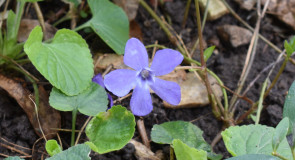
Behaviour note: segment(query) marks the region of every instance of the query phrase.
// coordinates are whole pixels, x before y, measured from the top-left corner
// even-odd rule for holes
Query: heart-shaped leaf
[[[180,140],[189,146],[197,149],[201,149],[207,151],[211,151],[210,147],[207,143],[202,137],[203,131],[196,126],[189,122],[181,121],[174,121],[172,122],[166,122],[162,124],[158,125],[154,125],[152,129],[151,136],[152,141],[162,144],[172,144],[173,139],[178,139]]]
[[[57,142],[58,141],[54,140],[50,139],[52,140],[48,140],[46,143],[45,147],[47,152],[50,156],[54,156],[54,155],[59,153],[63,151],[62,150],[60,146]]]
[[[105,43],[109,45],[117,54],[124,54],[124,50],[125,46],[126,43],[129,38],[129,21],[127,16],[123,10],[123,9],[107,0],[88,0],[88,3],[93,15],[93,17],[87,22],[80,27],[82,28],[87,27],[91,27],[96,33],[98,35],[103,39]]]
[[[238,156],[246,154],[260,154],[271,155],[272,151],[272,137],[274,132],[274,128],[266,126],[260,125],[245,125],[243,126],[237,126],[231,127],[227,129],[221,133],[223,139],[226,147],[230,154],[231,152],[232,156]],[[277,150],[277,153],[284,157],[288,159],[292,159],[292,157],[291,150],[287,141],[285,137],[280,144]]]
[[[42,43],[43,34],[40,25],[34,28],[25,44],[24,49],[29,58],[38,71],[55,87],[59,89],[64,93],[70,96],[76,95],[80,93],[88,87],[89,87],[94,72],[93,69],[93,61],[91,57],[90,51],[86,42],[80,35],[73,31],[66,29],[62,29],[57,32],[51,43]]]
[[[134,134],[135,130],[135,118],[133,114],[125,108],[121,106],[114,106],[106,112],[102,112],[100,113],[90,121],[86,128],[86,134],[90,141],[85,143],[90,146],[92,150],[101,154],[116,150],[118,150],[122,148],[130,141]]]
[[[195,159],[202,160],[207,160],[207,152],[203,150],[198,150],[194,148],[192,148],[187,145],[180,140],[178,139],[174,139],[173,142],[172,142],[175,153],[177,160],[197,160]]]
[[[55,155],[51,157],[46,159],[47,160],[90,160],[90,159],[89,155],[91,150],[88,145],[84,144],[78,144],[78,145],[71,147],[70,148]]]
[[[72,111],[77,109],[80,112],[86,115],[90,116],[94,116],[98,114],[100,112],[104,112],[107,110],[107,106],[108,102],[107,95],[104,89],[99,85],[93,82],[92,82],[89,88],[87,89],[83,92],[75,96],[68,96],[64,94],[59,90],[55,88],[53,88],[51,92],[49,101],[51,106],[56,109],[62,111]]]

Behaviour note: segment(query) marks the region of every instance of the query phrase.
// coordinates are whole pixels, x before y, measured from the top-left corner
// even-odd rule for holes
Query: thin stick
[[[155,43],[152,54],[152,60],[154,58],[157,48],[158,41],[156,39]]]
[[[254,29],[245,21],[233,10],[225,0],[222,0],[222,1],[224,4],[228,9],[233,16],[245,26],[250,30],[253,32],[254,32]],[[279,53],[280,53],[284,52],[275,45],[263,36],[260,34],[258,34],[258,37],[271,47],[276,51]],[[289,61],[293,64],[295,64],[295,60],[290,58]],[[286,57],[286,53],[284,56]]]
[[[146,147],[150,149],[150,143],[148,139],[145,127],[144,122],[142,118],[140,118],[137,122],[137,128],[139,132],[142,139],[143,143]]]
[[[8,145],[1,143],[0,142],[0,146],[4,147],[11,150],[19,153],[26,156],[30,156],[30,155],[22,151]]]
[[[255,57],[257,44],[258,40],[258,35],[261,21],[265,13],[267,7],[269,3],[269,0],[267,1],[265,5],[262,14],[260,11],[260,0],[258,0],[257,5],[257,13],[259,17],[256,23],[256,25],[255,30],[250,43],[246,58],[244,67],[238,83],[238,87],[236,91],[237,95],[238,93],[239,95],[242,90],[245,82],[252,67],[253,62]],[[235,107],[234,106],[236,102],[238,96],[234,95],[230,102],[230,106],[229,109],[232,113],[235,111]]]
[[[36,104],[31,97],[33,96],[31,95],[29,95],[29,99],[31,100],[34,105],[36,114],[37,121],[42,135],[46,142],[47,142],[47,140],[44,133],[39,119],[38,108]]]
[[[77,145],[79,141],[81,135],[84,130],[89,122],[91,120],[92,116],[89,116],[85,122],[80,130],[76,139],[75,145]]]
[[[203,67],[195,66],[179,66],[174,68],[176,69],[174,70],[187,70],[194,69],[201,70],[202,68]]]
[[[32,150],[30,148],[24,147],[13,143],[8,141],[8,140],[5,139],[1,137],[1,141],[2,140],[7,143],[15,147],[17,147],[28,150]]]
[[[33,5],[37,14],[38,19],[44,33],[46,32],[46,29],[43,15],[39,5],[38,6],[38,2],[33,2]]]
[[[124,99],[125,99],[131,96],[132,94],[132,92],[123,97],[119,98],[118,99],[113,101],[114,104],[123,100]]]

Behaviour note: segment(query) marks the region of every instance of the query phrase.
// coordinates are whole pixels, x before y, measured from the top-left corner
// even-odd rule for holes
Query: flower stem
[[[71,146],[74,146],[75,138],[75,131],[76,121],[77,113],[77,109],[74,109],[72,112],[72,129],[71,142]]]

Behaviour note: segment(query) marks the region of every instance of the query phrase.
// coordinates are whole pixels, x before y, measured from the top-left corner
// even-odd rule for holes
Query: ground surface
[[[228,46],[228,42],[222,42],[217,35],[217,27],[221,25],[228,24],[243,26],[232,15],[228,14],[217,20],[207,22],[203,32],[204,40],[210,45],[213,39],[219,41],[218,50],[218,54],[214,54],[208,62],[208,67],[214,71],[221,79],[227,87],[233,90],[236,89],[237,83],[239,79],[247,52],[248,45],[235,48]],[[149,136],[151,129],[154,124],[160,124],[164,122],[178,120],[191,121],[204,131],[203,137],[210,144],[214,138],[222,129],[222,122],[216,120],[212,114],[210,106],[188,109],[179,109],[175,110],[164,108],[162,100],[155,95],[152,95],[154,108],[153,112],[143,119]],[[0,137],[20,146],[26,147],[31,149],[38,138],[32,128],[26,115],[13,98],[10,97],[4,90],[0,89]],[[271,92],[270,96],[266,100],[264,105],[269,107],[263,111],[260,123],[275,127],[282,117],[282,109],[286,93],[294,78],[295,74],[295,66],[289,63],[277,84]],[[167,2],[162,8],[158,8],[158,14],[166,13],[171,17],[173,28],[179,33],[183,33],[183,37],[184,43],[195,42],[197,35],[196,19],[193,3],[191,6],[186,28],[181,30],[182,17],[186,3],[184,1],[178,0],[173,0],[173,2]],[[152,44],[157,40],[162,44],[175,48],[171,43],[152,17],[140,6],[136,19],[141,28],[144,44]],[[295,33],[289,28],[283,25],[270,15],[266,15],[262,22],[260,33],[281,49],[283,46],[283,41]],[[266,45],[263,41],[259,40],[255,61],[245,85],[246,86],[255,78],[258,73],[271,63],[274,62],[279,54],[270,47]],[[136,159],[133,155],[134,147],[130,144],[121,150],[103,155],[92,155],[97,159]],[[255,26],[255,10],[249,11],[242,10],[236,3],[230,2],[230,4],[241,17],[248,22],[251,26]],[[248,93],[247,96],[254,101],[258,100],[259,95],[262,84],[267,74],[264,72]],[[71,113],[62,113],[62,128],[71,128]],[[230,156],[226,150],[223,142],[221,140],[214,148],[214,152],[223,154],[226,158]],[[163,150],[165,154],[169,154],[169,146],[152,143],[152,151]],[[64,148],[68,147],[70,139],[70,133],[66,132],[60,132],[61,138],[64,144]],[[32,155],[38,160],[44,150],[44,142],[38,142],[35,147],[42,152],[36,152]],[[245,102],[241,101],[238,105],[236,114],[239,115],[250,106]],[[13,156],[18,154],[0,145],[0,153]],[[77,129],[82,126],[87,117],[79,115],[77,122]],[[53,10],[54,6],[46,7],[53,2],[48,1],[40,7],[46,11]],[[129,106],[129,98],[119,103],[125,106]],[[139,133],[136,131],[134,138],[140,141]],[[30,154],[31,150],[23,150]],[[244,123],[251,123],[250,119]],[[277,66],[275,73],[279,70]],[[50,89],[50,85],[45,87]],[[5,143],[1,139],[0,143]],[[69,24],[65,23],[63,27]]]

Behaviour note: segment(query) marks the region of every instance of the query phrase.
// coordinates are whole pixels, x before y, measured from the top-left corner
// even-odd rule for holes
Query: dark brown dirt
[[[248,45],[235,48],[229,47],[226,42],[222,42],[218,37],[216,28],[221,25],[228,24],[242,26],[232,15],[228,14],[217,20],[207,22],[203,33],[204,39],[210,46],[212,39],[218,40],[220,42],[217,48],[220,53],[212,55],[208,62],[208,67],[214,71],[221,79],[228,88],[235,90],[243,67],[248,48]],[[176,110],[164,108],[162,101],[156,95],[152,95],[154,111],[143,119],[149,136],[151,129],[154,124],[160,124],[167,121],[173,121],[178,120],[191,121],[204,131],[203,137],[210,144],[214,138],[221,130],[222,126],[222,122],[216,120],[211,111],[211,107],[207,106],[199,108],[189,109],[178,109]],[[0,89],[0,136],[11,142],[25,147],[32,148],[33,144],[38,138],[34,132],[25,114],[13,99],[8,96],[6,92]],[[270,126],[276,126],[282,117],[282,109],[286,92],[293,81],[295,77],[295,66],[289,63],[276,85],[265,102],[266,109],[262,111],[261,123]],[[193,4],[191,5],[190,12],[185,30],[181,28],[182,16],[184,12],[185,2],[180,0],[175,0],[172,2],[166,2],[164,6],[158,8],[157,13],[163,15],[166,13],[171,17],[173,27],[177,33],[181,33],[185,44],[195,41],[197,36],[196,18]],[[158,39],[159,44],[163,44],[175,49],[153,18],[140,6],[136,19],[140,26],[143,34],[143,40],[145,45],[152,44]],[[283,48],[283,41],[289,38],[295,32],[280,23],[272,16],[266,15],[261,24],[261,28],[260,33],[280,48]],[[257,48],[257,52],[254,63],[245,85],[246,86],[267,66],[271,63],[274,62],[279,54],[260,39]],[[103,159],[107,160],[122,159],[135,159],[133,153],[135,148],[130,144],[120,150],[103,155],[91,154],[94,159]],[[249,11],[241,10],[237,4],[229,2],[239,15],[253,27],[255,24],[255,10]],[[247,94],[247,96],[254,101],[258,100],[262,84],[268,72],[264,72]],[[231,156],[226,150],[223,142],[221,140],[214,148],[214,152],[222,154],[226,157]],[[71,113],[62,113],[62,128],[71,128]],[[169,146],[151,143],[153,152],[160,149],[168,156],[169,150]],[[236,115],[241,115],[250,105],[241,100],[237,107]],[[70,133],[64,132],[60,132],[64,148],[69,147]],[[18,154],[0,145],[0,153],[8,155],[16,155]],[[79,114],[77,122],[77,129],[82,126],[87,117]],[[44,142],[40,141],[37,145],[40,150],[44,151]],[[119,104],[129,107],[129,98]],[[137,131],[133,137],[140,141],[141,140]],[[38,160],[42,153],[34,153]],[[274,73],[277,73],[279,67],[276,67]],[[252,123],[250,119],[244,123]],[[271,79],[275,78],[273,73]],[[86,138],[84,134],[82,141]],[[41,6],[46,8],[46,4]],[[31,150],[26,152],[31,154]],[[49,4],[52,2],[43,2]],[[0,143],[4,143],[1,139]],[[229,98],[232,98],[230,93]]]

